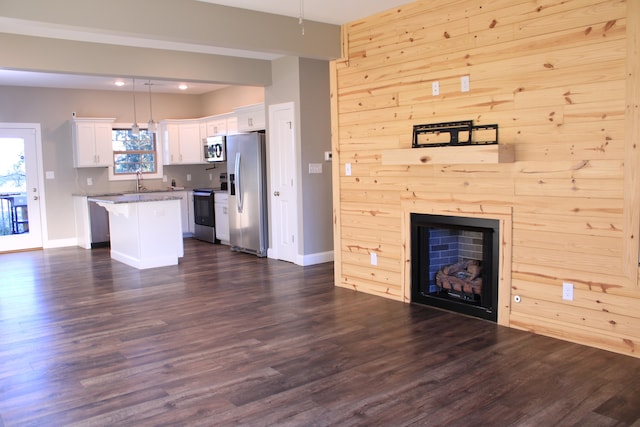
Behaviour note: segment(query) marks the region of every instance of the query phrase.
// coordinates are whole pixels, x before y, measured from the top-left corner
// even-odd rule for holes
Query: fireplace
[[[415,303],[429,305],[497,322],[499,252],[500,244],[500,221],[494,219],[423,214],[411,213],[411,301]]]

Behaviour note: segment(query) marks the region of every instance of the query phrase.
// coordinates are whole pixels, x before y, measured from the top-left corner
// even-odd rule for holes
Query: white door
[[[297,169],[295,136],[294,103],[269,105],[269,143],[271,196],[272,235],[274,239],[272,250],[274,258],[295,263],[298,251],[297,189],[296,174]]]
[[[41,200],[40,194],[41,178],[38,171],[42,169],[40,139],[40,126],[35,124],[0,124],[0,252],[12,251],[42,247]]]

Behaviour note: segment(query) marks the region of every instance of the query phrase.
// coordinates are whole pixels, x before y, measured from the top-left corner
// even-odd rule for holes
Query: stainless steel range
[[[214,190],[209,188],[202,188],[200,189],[194,189],[193,193],[194,207],[194,218],[195,222],[194,233],[194,238],[216,244],[215,231],[214,198]]]

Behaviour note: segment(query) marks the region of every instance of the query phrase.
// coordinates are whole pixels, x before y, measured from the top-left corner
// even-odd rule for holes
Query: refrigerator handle
[[[235,159],[235,171],[234,169],[236,181],[236,200],[238,214],[243,212],[243,192],[241,178],[240,169],[241,157],[241,153],[237,151]]]

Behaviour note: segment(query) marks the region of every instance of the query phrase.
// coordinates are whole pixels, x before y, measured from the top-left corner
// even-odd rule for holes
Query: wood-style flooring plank
[[[185,256],[178,265],[140,271],[110,259],[108,249],[63,248],[0,255],[0,427],[29,426],[266,426],[279,425],[302,426],[423,426],[514,425],[623,426],[640,425],[640,359],[633,358],[498,326],[493,323],[422,306],[409,305],[334,286],[333,263],[305,267],[230,251],[228,247],[185,239]]]

